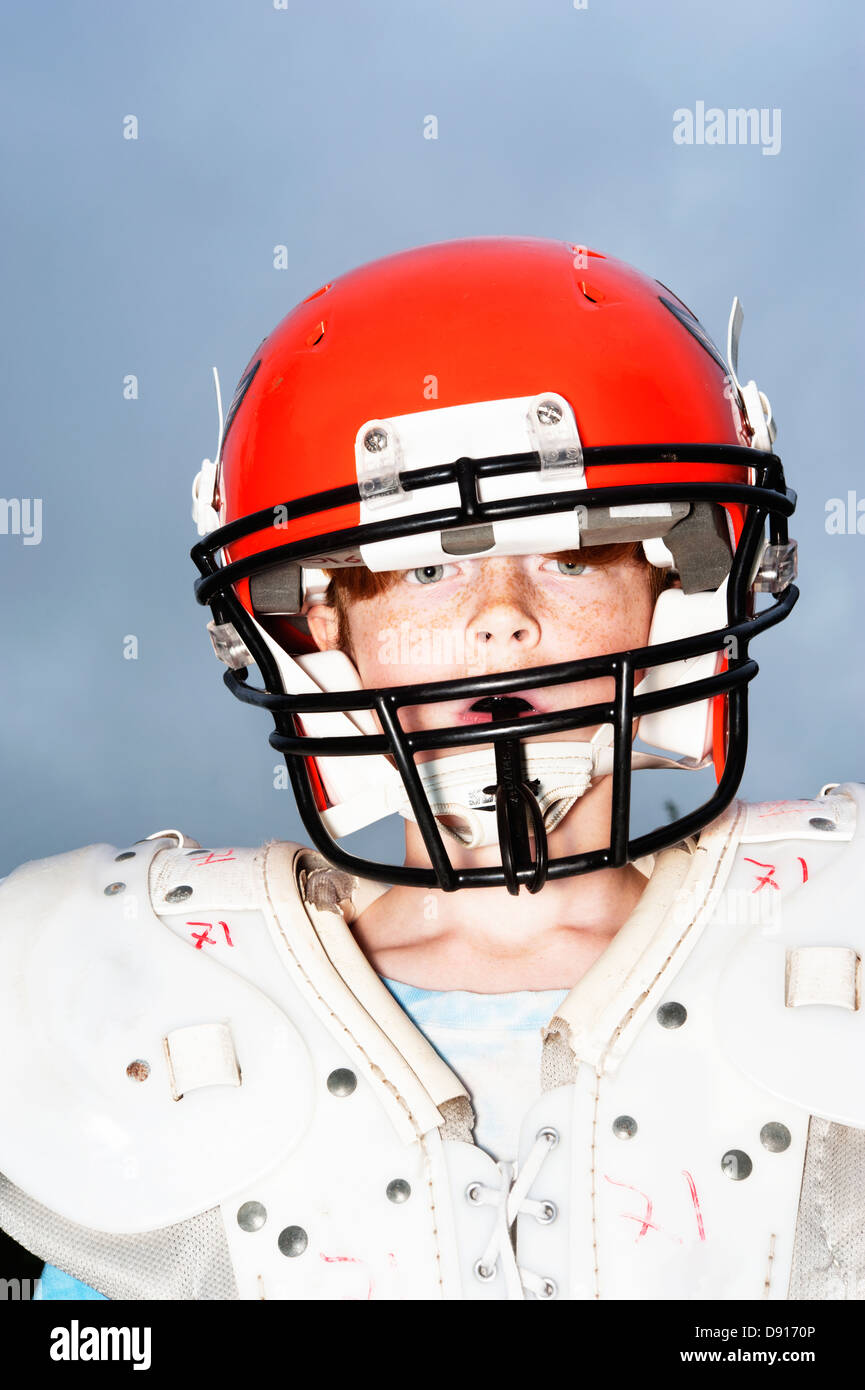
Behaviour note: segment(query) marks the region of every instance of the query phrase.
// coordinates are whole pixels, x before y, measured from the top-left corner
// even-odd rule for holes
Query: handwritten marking
[[[365,1261],[358,1259],[360,1258],[344,1255],[328,1255],[319,1251],[320,1258],[326,1262],[345,1263],[350,1263],[363,1266],[365,1271],[368,1282],[368,1290],[366,1296],[366,1302],[372,1298],[374,1286],[372,1275]],[[350,1299],[346,1301],[360,1301],[362,1300]]]
[[[214,855],[213,851],[203,849],[190,852],[190,858],[200,855],[206,855],[206,858],[197,860],[197,864],[200,866],[217,863],[236,862],[236,858],[233,853],[233,848],[223,851],[221,855]]]
[[[642,1198],[646,1205],[645,1213],[642,1217],[632,1213],[622,1212],[618,1213],[625,1219],[631,1219],[641,1223],[641,1228],[636,1237],[635,1244],[651,1230],[667,1235],[677,1243],[682,1244],[682,1239],[666,1231],[652,1220],[653,1210],[652,1200],[643,1192],[630,1184],[612,1179],[608,1175],[604,1175],[606,1181],[614,1185],[622,1187],[635,1192]]]
[[[691,1173],[686,1170],[682,1170],[682,1174],[687,1180],[693,1205],[695,1212],[700,1240],[705,1242],[706,1238],[704,1225],[695,1184]]]
[[[202,922],[188,921],[187,925],[191,927],[205,927],[205,931],[201,933],[192,932],[191,934],[196,943],[195,949],[200,950],[205,943],[215,945],[219,943],[209,936],[210,929],[214,926],[212,922]],[[217,925],[223,929],[225,940],[230,948],[234,946],[227,923],[219,921]]]
[[[768,885],[779,891],[780,891],[780,886],[772,877],[776,871],[776,866],[761,862],[745,856],[745,862],[749,862],[757,866],[768,870],[768,874],[761,877],[757,875],[757,885],[751,892],[756,893],[764,887]]]

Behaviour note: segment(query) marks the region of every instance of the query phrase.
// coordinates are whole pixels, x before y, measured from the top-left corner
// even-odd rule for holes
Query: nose
[[[517,578],[498,573],[480,590],[469,624],[469,635],[479,650],[490,656],[497,654],[515,654],[518,647],[521,652],[535,648],[540,640],[540,626],[533,614],[529,596],[525,585]]]

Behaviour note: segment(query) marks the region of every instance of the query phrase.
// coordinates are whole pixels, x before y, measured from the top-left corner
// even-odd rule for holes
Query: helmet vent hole
[[[333,282],[328,282],[307,297],[302,303],[306,303],[315,299],[326,293],[332,286]]]
[[[326,321],[322,320],[315,327],[306,339],[306,347],[315,347],[323,338],[326,331]]]
[[[603,302],[605,296],[602,290],[584,280],[578,282],[578,287],[586,299],[593,303]]]

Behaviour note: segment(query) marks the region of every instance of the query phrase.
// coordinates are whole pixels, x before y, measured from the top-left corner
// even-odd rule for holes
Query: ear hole
[[[311,654],[319,650],[309,631],[305,616],[298,615],[292,618],[281,616],[256,615],[256,620],[274,641],[290,656]]]

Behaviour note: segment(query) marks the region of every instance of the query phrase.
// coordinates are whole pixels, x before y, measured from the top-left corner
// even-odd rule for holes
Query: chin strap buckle
[[[532,866],[534,871],[526,886],[531,894],[538,892],[546,881],[548,866],[548,846],[543,814],[536,798],[523,775],[519,739],[503,739],[495,743],[497,781],[495,793],[497,828],[505,882],[509,895],[518,896],[520,888],[518,870]],[[534,857],[530,848],[528,827],[530,821],[534,837]]]

